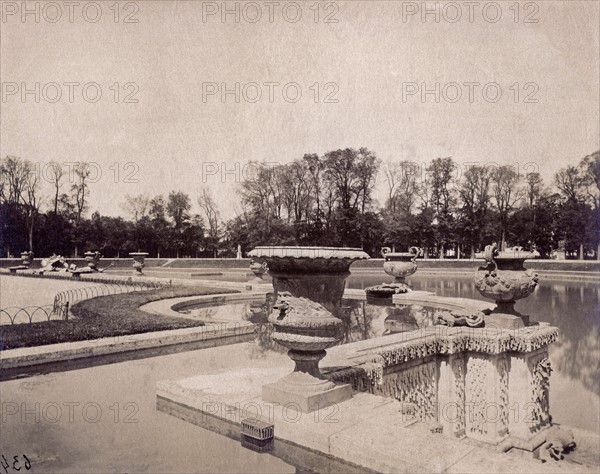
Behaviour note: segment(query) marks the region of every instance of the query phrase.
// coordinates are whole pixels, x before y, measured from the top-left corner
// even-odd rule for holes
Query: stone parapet
[[[446,435],[465,437],[496,445],[509,437],[528,441],[551,425],[548,398],[548,386],[550,369],[547,347],[558,339],[558,331],[555,327],[540,325],[511,330],[492,331],[488,328],[451,328],[439,326],[331,349],[332,358],[323,368],[323,373],[332,381],[351,384],[354,389],[392,398],[403,402],[403,416],[418,421],[437,422]]]

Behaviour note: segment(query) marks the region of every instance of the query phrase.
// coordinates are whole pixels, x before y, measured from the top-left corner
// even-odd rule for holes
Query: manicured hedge
[[[161,299],[222,293],[235,293],[235,290],[214,289],[203,287],[180,286],[162,289],[120,294],[98,297],[77,303],[71,309],[73,316],[68,321],[56,320],[38,323],[0,326],[0,350],[37,346],[57,343],[90,340],[106,337],[114,337],[156,331],[202,326],[202,322],[189,319],[149,314],[139,309],[142,305]]]

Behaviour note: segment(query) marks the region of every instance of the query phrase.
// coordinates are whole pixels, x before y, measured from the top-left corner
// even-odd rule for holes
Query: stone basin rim
[[[247,254],[247,256],[261,258],[286,258],[311,260],[324,259],[347,259],[351,260],[370,259],[369,255],[360,248],[339,247],[291,246],[257,246]]]

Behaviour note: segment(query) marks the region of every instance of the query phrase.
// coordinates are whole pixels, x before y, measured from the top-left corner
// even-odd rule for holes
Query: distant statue
[[[237,252],[236,259],[240,259],[244,258],[242,256],[241,246],[239,243],[237,247]]]
[[[41,268],[38,273],[42,275],[46,272],[67,272],[69,267],[67,261],[63,256],[54,254],[47,258],[42,260],[41,264]]]

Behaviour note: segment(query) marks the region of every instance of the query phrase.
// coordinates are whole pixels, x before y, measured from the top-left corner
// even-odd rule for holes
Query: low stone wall
[[[123,268],[132,269],[134,259],[125,257],[117,259],[104,258],[100,260],[99,268],[101,269],[110,265],[113,264],[113,268]],[[21,258],[2,258],[0,261],[0,268],[7,268],[13,266],[21,265]],[[146,267],[158,267],[168,262],[168,259],[159,259],[154,258],[150,259],[146,259],[145,262]],[[87,263],[83,257],[81,258],[67,258],[67,263],[76,265],[79,267],[86,267]],[[34,269],[41,268],[41,264],[42,258],[35,258],[32,267]]]
[[[252,259],[218,258],[191,258],[169,259],[145,258],[146,269],[153,267],[180,269],[218,268],[223,269],[248,269]],[[590,260],[529,260],[524,263],[525,268],[547,271],[592,272],[596,273],[600,272],[600,261]],[[427,260],[417,259],[419,269],[450,269],[474,271],[485,262],[481,260],[463,259],[459,260],[449,259],[442,260],[432,259]],[[350,269],[383,269],[383,258],[373,258],[368,260],[355,261]],[[126,257],[118,259],[102,258],[99,266],[102,268],[114,262],[114,268],[131,268],[134,260]],[[0,268],[5,268],[22,264],[20,258],[7,259],[3,257],[0,261]],[[86,266],[87,264],[83,258],[67,258],[69,264],[74,263],[78,266]],[[35,258],[33,268],[39,268],[42,258]]]

